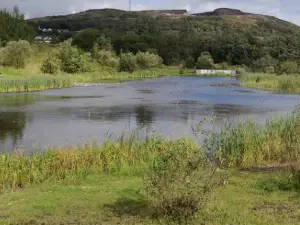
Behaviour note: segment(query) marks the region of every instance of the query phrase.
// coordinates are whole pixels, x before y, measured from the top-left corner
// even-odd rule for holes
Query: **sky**
[[[214,9],[224,7],[238,9],[246,12],[271,15],[294,23],[300,25],[300,0],[224,0],[132,0],[132,10],[161,9],[186,9],[190,12],[194,13],[199,12],[213,11]],[[128,0],[0,0],[0,8],[10,9],[15,5],[19,6],[20,10],[26,15],[26,18],[31,18],[55,15],[60,15],[74,13],[90,9],[111,8],[123,9],[127,10],[129,7]]]

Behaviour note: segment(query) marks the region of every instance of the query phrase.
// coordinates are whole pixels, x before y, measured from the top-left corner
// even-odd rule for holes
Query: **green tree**
[[[287,61],[280,63],[280,65],[278,71],[279,74],[296,74],[300,72],[299,70],[298,63],[294,61]]]
[[[162,58],[155,54],[150,53],[146,52],[147,53],[140,52],[136,54],[136,59],[138,67],[143,69],[159,67],[162,63]]]
[[[58,72],[60,68],[61,64],[61,63],[58,57],[58,53],[53,51],[54,52],[49,53],[43,63],[41,69],[42,72],[45,73],[54,74]]]
[[[136,56],[131,53],[124,53],[120,55],[120,61],[119,70],[121,71],[130,72],[130,73],[134,72],[137,68]]]
[[[3,66],[19,68],[24,68],[26,64],[27,60],[30,56],[32,52],[32,50],[29,42],[27,41],[22,40],[18,41],[12,41],[7,43],[6,47],[1,50],[1,63]]]
[[[200,56],[198,57],[197,64],[197,69],[213,69],[214,67],[214,61],[210,53],[208,52],[202,52]]]
[[[81,51],[76,47],[72,46],[72,41],[71,39],[69,40],[64,42],[59,45],[58,52],[58,59],[60,60],[61,64],[61,71],[68,73],[87,72],[91,71],[92,70],[90,62],[89,56]]]
[[[186,60],[185,64],[187,68],[191,69],[194,68],[195,68],[195,59],[193,57],[189,56]]]
[[[94,44],[100,35],[99,31],[95,29],[87,29],[79,32],[74,36],[72,44],[77,46],[85,51],[91,51],[94,45]]]
[[[30,25],[26,22],[23,14],[19,11],[18,7],[14,7],[13,11],[11,12],[10,12],[6,10],[1,10],[0,13],[0,40],[1,40],[0,44],[4,45],[10,41],[19,41],[20,39],[30,41],[32,41],[35,35],[34,27]]]
[[[98,51],[99,50],[95,49],[94,48],[92,56],[96,61],[96,62],[103,66],[107,66],[116,69],[119,67],[119,59],[115,53],[111,51],[102,50]]]
[[[265,55],[267,56],[262,57],[257,60],[255,60],[252,64],[252,68],[257,72],[274,73],[278,63],[278,60],[276,60],[269,55]]]

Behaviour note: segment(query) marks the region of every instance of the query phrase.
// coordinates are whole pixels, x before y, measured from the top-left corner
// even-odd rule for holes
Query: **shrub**
[[[138,67],[144,69],[157,67],[161,65],[163,60],[162,59],[161,57],[155,54],[149,53],[150,52],[142,53],[144,52],[140,52],[136,54],[136,60]]]
[[[44,73],[54,74],[58,72],[60,68],[60,63],[61,63],[57,56],[57,53],[53,52],[52,52],[48,54],[42,65],[41,70]]]
[[[278,63],[278,61],[270,56],[271,55],[267,55],[265,56],[260,58],[252,63],[252,68],[257,72],[274,73],[275,68]]]
[[[19,69],[20,68],[24,68],[26,64],[26,61],[29,57],[32,51],[31,47],[28,41],[25,41],[22,40],[18,41],[12,41],[7,43],[6,47],[1,50],[2,65],[7,66],[11,66]]]
[[[92,55],[93,57],[100,65],[109,67],[117,69],[119,65],[119,59],[114,52],[110,51],[103,50],[97,51],[97,49],[96,47],[93,51]]]
[[[132,73],[133,72],[137,69],[137,65],[136,58],[132,53],[124,53],[120,55],[120,59],[119,70],[122,71],[128,72]]]
[[[152,203],[157,215],[164,215],[169,217],[179,223],[185,223],[192,218],[198,212],[204,209],[207,203],[209,202],[214,191],[217,186],[222,183],[221,178],[217,176],[215,168],[206,163],[201,149],[197,149],[187,148],[179,144],[160,152],[153,160],[148,173],[144,180],[147,193],[151,196]]]
[[[72,43],[72,44],[77,46],[83,50],[87,51],[91,51],[96,41],[100,34],[98,30],[90,28],[79,32],[75,35],[73,40]]]
[[[68,73],[87,72],[91,71],[90,59],[89,58],[88,54],[85,54],[76,47],[71,46],[72,40],[68,40],[60,44],[58,50],[58,58],[61,62],[61,71],[67,72]]]
[[[187,68],[190,69],[194,68],[195,66],[195,59],[193,57],[189,56],[186,60],[186,64],[185,62]]]
[[[298,68],[299,70],[297,62],[293,61],[284,61],[286,62],[282,62],[279,66],[278,73],[281,74],[297,74],[299,72]]]
[[[200,56],[198,57],[197,62],[197,69],[213,69],[214,67],[214,61],[210,53],[208,52],[202,52]]]

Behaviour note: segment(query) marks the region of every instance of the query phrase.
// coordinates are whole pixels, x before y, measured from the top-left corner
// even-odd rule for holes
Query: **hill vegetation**
[[[230,9],[218,9],[212,12],[176,17],[161,15],[154,14],[142,12],[130,12],[112,9],[102,9],[98,10],[90,10],[70,15],[39,18],[28,21],[36,27],[59,29],[68,29],[73,32],[73,37],[80,36],[82,30],[93,28],[99,32],[98,36],[103,35],[110,39],[114,48],[118,54],[122,52],[133,52],[133,53],[149,51],[158,53],[162,58],[166,65],[177,65],[184,61],[192,58],[195,62],[202,52],[210,52],[216,64],[245,65],[254,71],[263,72],[268,72],[289,73],[289,71],[280,71],[280,65],[289,61],[296,63],[300,60],[300,28],[293,24],[273,17],[261,15],[252,14]],[[61,37],[54,40],[58,41],[63,38]],[[299,67],[295,70],[299,71]]]

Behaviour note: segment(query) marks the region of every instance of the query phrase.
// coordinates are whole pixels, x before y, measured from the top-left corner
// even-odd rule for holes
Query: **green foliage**
[[[182,143],[178,143],[178,145],[167,148],[160,152],[153,160],[148,173],[145,177],[146,192],[151,196],[152,203],[158,215],[166,215],[180,224],[183,223],[190,224],[190,220],[194,217],[197,212],[204,210],[216,188],[222,183],[220,177],[217,176],[216,169],[207,163],[206,163],[201,149],[196,149],[186,148]]]
[[[57,54],[56,52],[52,52],[48,54],[42,65],[41,70],[44,73],[52,74],[56,74],[59,71],[61,62],[60,61],[57,56]]]
[[[98,30],[94,29],[87,29],[76,33],[76,34],[73,39],[72,44],[75,45],[85,51],[91,51],[96,41],[100,35],[100,33]]]
[[[53,76],[49,77],[38,76],[40,77],[35,77],[24,79],[0,79],[0,93],[19,92],[23,92],[40,91],[49,89],[66,88],[72,87],[72,81],[67,77],[56,77],[58,76],[52,77]]]
[[[95,43],[98,49],[108,51],[113,51],[113,47],[111,43],[111,40],[110,39],[105,37],[105,36],[102,35],[100,36],[96,39]]]
[[[210,53],[208,52],[202,52],[200,56],[198,57],[197,62],[197,69],[213,69],[214,67],[214,62],[212,57]]]
[[[252,67],[256,73],[257,72],[272,73],[274,73],[276,68],[278,64],[278,60],[276,60],[269,55],[265,56],[260,58],[261,59],[256,60],[252,63]]]
[[[296,74],[300,72],[298,67],[298,63],[294,61],[284,61],[286,62],[282,62],[279,67],[278,72],[280,74]]]
[[[69,73],[88,72],[92,70],[90,63],[89,55],[84,53],[81,51],[76,47],[72,46],[72,40],[68,40],[60,44],[58,48],[58,58],[61,62],[61,71]]]
[[[30,57],[32,50],[30,45],[28,41],[25,41],[21,40],[19,41],[14,41],[8,42],[8,44],[4,48],[0,50],[0,57],[1,61],[0,62],[3,66],[19,68],[24,68],[26,64],[27,59]]]
[[[153,68],[158,67],[162,65],[162,58],[155,54],[153,54],[148,52],[142,53],[144,52],[138,52],[136,55],[136,61],[139,68],[144,69]]]
[[[264,74],[248,74],[246,75],[241,77],[241,82],[243,86],[245,86],[253,88],[257,88],[287,93],[300,93],[300,76],[295,75],[285,76],[272,75]],[[257,79],[259,76],[259,80]]]
[[[120,61],[119,70],[121,71],[128,72],[132,73],[133,72],[138,68],[137,63],[136,56],[131,53],[124,53],[120,55]]]
[[[268,120],[265,126],[262,126],[249,121],[236,124],[231,123],[223,126],[220,133],[216,133],[209,137],[210,148],[209,150],[214,154],[215,158],[220,165],[231,167],[245,167],[263,165],[275,163],[292,163],[300,158],[300,151],[299,147],[300,141],[300,111],[295,111],[295,112],[286,117],[282,117]]]
[[[190,56],[186,59],[185,64],[188,69],[196,68],[195,67],[195,59],[191,56]]]
[[[19,10],[17,7],[14,7],[13,11],[11,12],[4,10],[0,10],[0,47],[10,41],[19,41],[20,39],[29,41],[33,40],[35,34],[34,29],[32,26],[28,25],[24,18],[24,16]]]
[[[17,154],[9,153],[0,155],[0,182],[3,187],[14,188],[22,188],[45,182],[47,180],[52,180],[54,181],[63,180],[69,175],[73,173],[78,173],[84,169],[88,174],[92,172],[101,173],[111,173],[123,175],[130,174],[139,174],[144,171],[155,156],[166,149],[171,148],[175,148],[180,145],[185,149],[196,149],[195,145],[191,142],[186,140],[171,141],[167,141],[157,138],[150,138],[145,141],[139,140],[134,132],[129,138],[121,137],[119,142],[106,141],[103,145],[97,146],[94,144],[84,146],[80,148],[62,148],[54,149],[41,153],[37,153],[30,156],[21,152]]]
[[[102,50],[99,51],[95,46],[93,49],[92,55],[96,62],[103,66],[107,66],[116,69],[119,67],[119,59],[114,52],[110,51]]]
[[[144,52],[150,49],[156,49],[158,54],[162,57],[165,65],[178,65],[181,61],[187,59],[190,55],[195,59],[203,52],[209,51],[213,58],[215,63],[219,63],[226,62],[231,65],[240,65],[244,64],[249,67],[254,65],[256,71],[272,72],[275,68],[267,61],[270,59],[281,61],[296,61],[300,60],[300,54],[299,43],[300,31],[299,27],[290,23],[272,17],[257,15],[240,15],[239,19],[234,16],[217,17],[213,16],[200,16],[186,17],[174,19],[169,17],[153,17],[142,12],[128,12],[110,9],[106,10],[93,10],[65,16],[55,17],[49,17],[36,19],[29,21],[38,27],[40,25],[55,28],[68,28],[75,32],[89,28],[93,28],[99,31],[107,38],[111,38],[111,42],[115,50],[118,54],[122,52],[133,52],[134,54],[140,51]]]

